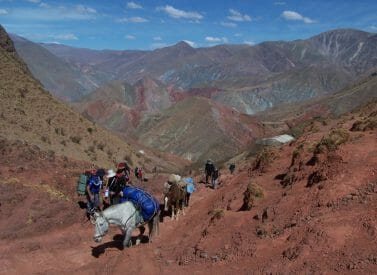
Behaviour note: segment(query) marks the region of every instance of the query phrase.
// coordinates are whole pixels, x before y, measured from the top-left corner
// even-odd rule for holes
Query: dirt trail
[[[188,274],[311,273],[374,274],[377,267],[377,167],[377,131],[348,132],[357,116],[353,119],[329,122],[304,135],[292,144],[273,149],[273,156],[262,170],[249,171],[253,164],[252,158],[239,161],[234,175],[223,169],[220,188],[214,191],[197,182],[197,191],[193,194],[190,206],[177,223],[166,216],[160,226],[160,236],[154,239],[153,243],[144,243],[125,250],[120,250],[121,242],[118,229],[112,228],[101,244],[92,242],[93,226],[85,221],[84,210],[78,207],[74,191],[72,172],[85,169],[78,163],[64,169],[66,175],[56,178],[55,168],[62,166],[41,160],[40,168],[32,167],[43,181],[22,181],[29,176],[29,166],[7,168],[5,161],[0,167],[0,274]],[[322,137],[340,128],[347,134],[348,140],[331,152],[323,151],[314,165],[311,160]],[[243,193],[250,182],[256,183],[263,190],[263,197],[256,199],[251,211],[238,211],[243,203]],[[157,176],[142,186],[160,195],[165,176]],[[287,186],[283,188],[281,181],[287,175],[291,176]],[[308,183],[312,174],[319,175],[316,182]],[[58,190],[70,190],[66,196],[60,197]],[[45,189],[49,179],[54,179],[49,186],[54,189]],[[292,166],[292,156],[296,156],[298,162]],[[18,162],[14,159],[8,158],[12,164]],[[45,165],[50,165],[46,175]]]

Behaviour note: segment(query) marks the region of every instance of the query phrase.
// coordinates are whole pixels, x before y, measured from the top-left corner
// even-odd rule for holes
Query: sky
[[[220,44],[246,44],[253,45],[266,41],[305,39],[323,32],[339,28],[352,28],[377,33],[377,0],[233,0],[229,1],[221,0],[137,0],[131,1],[123,0],[80,0],[76,1],[30,0],[0,0],[0,23],[6,30],[35,42],[59,43],[77,47],[96,49],[136,50],[151,50],[176,44],[181,41],[185,41],[193,47],[208,47]]]

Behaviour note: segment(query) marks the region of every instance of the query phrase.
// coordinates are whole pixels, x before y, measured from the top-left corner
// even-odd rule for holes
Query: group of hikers
[[[96,210],[100,210],[101,198],[101,192],[103,195],[103,207],[105,208],[111,205],[117,204],[125,201],[124,191],[127,186],[132,186],[130,179],[130,168],[126,162],[122,162],[117,165],[116,173],[111,169],[106,172],[104,169],[94,169],[85,172],[84,181],[80,184],[85,185],[85,190],[83,187],[79,187],[80,183],[80,179],[78,184],[78,193],[86,196],[87,202],[87,212],[91,213]],[[81,189],[81,194],[79,191]]]
[[[80,186],[81,176],[77,186],[78,193],[86,196],[87,202],[87,214],[89,215],[95,211],[101,210],[101,204],[104,208],[130,200],[137,204],[142,208],[142,200],[145,202],[149,198],[153,198],[149,201],[157,206],[154,207],[160,207],[158,201],[144,190],[133,185],[130,178],[131,169],[126,162],[120,162],[116,168],[116,173],[114,170],[94,169],[86,172],[84,179]],[[173,181],[171,176],[180,177],[177,181],[186,194],[183,202],[183,207],[189,205],[190,197],[196,188],[194,181],[190,174],[184,178],[174,174],[170,175],[164,186],[164,195],[165,197]],[[205,178],[205,184],[214,189],[218,189],[220,174],[219,169],[212,160],[208,159],[204,166]],[[142,181],[144,177],[141,167],[135,167],[134,172],[135,177]],[[230,173],[233,174],[236,165],[232,162],[229,166]],[[145,211],[144,208],[139,210]]]
[[[145,197],[153,197],[144,190],[133,185],[130,178],[131,169],[126,162],[122,162],[117,165],[116,173],[111,169],[106,171],[103,169],[93,169],[85,172],[84,174],[80,175],[77,187],[77,191],[79,195],[85,195],[87,201],[86,208],[88,217],[96,211],[104,209],[112,205],[115,205],[130,200],[137,204],[141,204],[146,201]],[[187,178],[186,181],[185,186],[182,186],[187,195],[183,202],[184,206],[188,206],[190,195],[195,191],[195,185],[192,178]],[[136,179],[145,180],[142,169],[141,167],[135,167],[134,172]],[[153,200],[158,204],[157,200]],[[139,209],[143,211],[146,209]],[[140,198],[144,196],[144,199]]]

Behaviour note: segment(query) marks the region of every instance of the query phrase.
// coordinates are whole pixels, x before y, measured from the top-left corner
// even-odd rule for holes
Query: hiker
[[[205,184],[208,184],[209,183],[208,180],[211,176],[213,174],[214,168],[215,167],[213,162],[211,161],[213,160],[208,159],[205,165]]]
[[[187,183],[186,188],[186,196],[185,203],[186,207],[189,206],[189,202],[191,194],[196,190],[194,181],[192,177],[189,177],[182,179]]]
[[[124,170],[125,174],[127,174],[128,178],[130,175],[131,170],[130,168],[126,162],[122,162],[118,164],[117,167],[118,170]]]
[[[93,211],[99,210],[100,202],[100,197],[99,195],[102,183],[100,179],[97,175],[96,176],[97,172],[94,168],[94,170],[91,170],[91,174],[88,181],[87,188],[87,212],[90,213],[95,212]]]
[[[230,173],[233,174],[234,171],[236,166],[235,167],[235,163],[231,163],[229,166]]]
[[[106,172],[106,174],[104,180],[107,180],[105,187],[104,193],[103,196],[103,201],[104,209],[110,206],[111,204],[110,197],[110,193],[109,186],[111,182],[115,176],[116,175],[114,171],[111,169]]]
[[[118,204],[120,201],[121,196],[121,192],[124,188],[126,185],[130,184],[128,171],[125,165],[121,164],[117,165],[118,169],[115,176],[110,179],[109,180],[109,185],[110,203],[111,205]]]
[[[218,168],[214,166],[214,169],[212,174],[211,177],[212,188],[215,189],[217,189],[218,181],[218,179],[220,175]]]
[[[141,182],[143,179],[143,172],[141,167],[139,167],[138,170],[137,176],[138,174],[137,178],[140,179]]]

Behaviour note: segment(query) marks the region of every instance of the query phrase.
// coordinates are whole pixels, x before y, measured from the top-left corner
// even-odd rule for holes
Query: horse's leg
[[[178,221],[179,220],[180,210],[180,204],[178,200],[175,206],[176,210],[176,220]]]
[[[172,213],[171,216],[171,220],[174,220],[175,216],[175,206],[173,203],[171,206],[172,211],[171,209]]]
[[[155,234],[154,220],[154,216],[149,222],[148,220],[148,229],[149,233],[148,234],[148,239],[149,237],[148,242],[152,243],[150,242],[152,242],[152,238]]]
[[[164,211],[167,212],[168,210],[168,198],[169,197],[165,196],[164,201]]]
[[[141,241],[141,239],[145,231],[145,227],[143,226],[139,226],[139,230],[140,232],[136,240],[136,245],[139,245]]]
[[[157,213],[157,215],[156,215],[154,220],[155,226],[155,230],[157,231],[155,231],[157,236],[158,236],[160,232],[159,229],[160,217],[161,213],[160,209]]]
[[[130,227],[125,230],[125,236],[123,242],[123,246],[124,248],[129,247],[133,246],[132,245],[131,239],[132,233],[135,228],[134,226]]]

